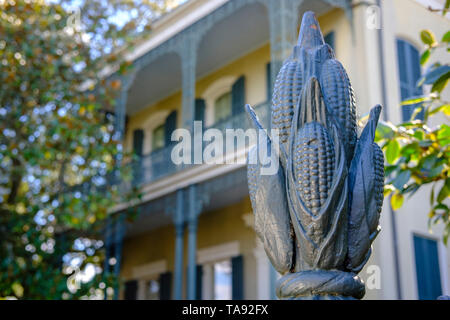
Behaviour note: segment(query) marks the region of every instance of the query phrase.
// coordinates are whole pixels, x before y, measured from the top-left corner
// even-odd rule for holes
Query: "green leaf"
[[[403,190],[403,193],[407,193],[409,194],[408,198],[412,197],[419,189],[421,185],[420,185],[416,183],[413,183],[409,185]]]
[[[447,247],[448,240],[450,233],[450,224],[448,224],[445,229],[444,231],[443,240],[444,243]]]
[[[424,108],[422,104],[419,105],[415,107],[413,112],[411,116],[411,119],[413,119],[413,121],[421,121],[420,119],[416,119],[417,115],[423,110],[424,110]]]
[[[443,75],[436,81],[434,82],[432,87],[431,92],[438,92],[440,93],[445,88],[450,77],[450,71]]]
[[[430,116],[435,114],[439,112],[444,112],[444,114],[446,114],[450,112],[450,105],[442,105],[435,108],[428,112],[429,117]]]
[[[450,42],[450,31],[447,31],[442,38],[443,39],[440,41],[444,42],[448,42],[446,43]]]
[[[386,165],[385,168],[385,177],[388,177],[389,176],[398,169],[399,169],[399,167],[395,165]]]
[[[417,96],[408,99],[401,102],[401,106],[405,106],[420,103],[425,101],[429,101],[432,99],[428,96]]]
[[[399,209],[403,205],[404,199],[404,198],[403,194],[398,193],[394,193],[391,198],[390,200],[392,208],[394,211]]]
[[[395,189],[392,185],[386,184],[384,187],[383,192],[383,196],[386,197],[390,195],[391,193],[395,191]]]
[[[404,146],[401,150],[400,155],[406,157],[411,157],[412,155],[416,155],[421,153],[420,147],[418,142],[414,142]]]
[[[430,46],[433,46],[436,42],[434,34],[429,30],[423,30],[422,32],[421,30],[420,36],[423,43]]]
[[[390,164],[394,164],[395,162],[398,158],[400,154],[400,146],[399,142],[395,139],[392,139],[387,145],[386,152],[386,159]]]
[[[422,147],[428,147],[432,145],[433,141],[428,139],[427,140],[419,141],[419,145]]]
[[[376,131],[376,137],[377,141],[381,139],[390,139],[393,137],[394,137],[396,130],[397,130],[395,126],[390,123],[382,121],[379,121]]]
[[[425,135],[424,131],[422,129],[418,129],[414,132],[413,136],[417,139],[420,140],[420,141],[424,139]]]
[[[440,78],[447,73],[449,73],[450,71],[450,66],[446,65],[442,65],[432,69],[425,74],[424,77],[423,83],[426,84],[434,84]]]
[[[450,196],[450,178],[448,178],[442,187],[438,195],[437,199],[438,203],[439,203],[443,202],[446,198]]]
[[[430,205],[433,206],[435,197],[435,185],[433,185],[430,195]]]
[[[443,124],[437,133],[437,139],[439,140],[439,144],[443,146],[450,144],[450,126]]]
[[[426,64],[427,60],[428,61],[431,54],[431,50],[429,49],[425,50],[421,55],[420,60],[420,64],[422,65]]]
[[[406,145],[402,148],[400,152],[401,156],[406,158],[408,159],[412,158],[416,158],[421,155],[421,150],[418,142],[414,142]]]
[[[23,296],[24,290],[23,286],[18,282],[16,282],[12,284],[12,289],[16,297],[21,298]]]
[[[392,182],[392,183],[396,189],[402,190],[404,189],[411,176],[411,171],[407,170],[403,170],[396,176]]]
[[[431,170],[434,167],[438,160],[438,156],[437,158],[436,154],[431,154],[426,157],[425,157],[423,162],[422,167],[427,170]]]
[[[430,170],[429,175],[430,178],[434,178],[440,175],[442,172],[444,168],[443,164],[439,165],[435,167]]]

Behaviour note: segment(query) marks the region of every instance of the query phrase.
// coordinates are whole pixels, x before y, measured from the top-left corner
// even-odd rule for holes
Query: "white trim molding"
[[[197,252],[197,263],[202,264],[214,262],[231,258],[240,254],[240,247],[238,241],[230,242],[215,246],[208,247],[203,249],[199,249]]]
[[[198,166],[194,166],[163,178],[159,180],[150,182],[142,187],[141,192],[143,194],[141,202],[147,202],[188,186],[192,184],[196,184],[232,171],[242,168],[246,166],[247,148],[241,148],[233,152],[225,155],[224,164],[203,164]],[[130,203],[124,202],[112,208],[109,212],[117,212],[130,206]],[[249,146],[250,149],[253,146]]]
[[[146,292],[149,280],[158,280],[159,275],[167,271],[167,264],[166,260],[160,260],[146,264],[140,265],[133,267],[132,272],[132,279],[137,280],[137,300],[146,300]]]
[[[137,266],[132,269],[132,278],[135,279],[151,279],[165,272],[167,272],[167,264],[166,260],[160,260],[146,264]]]
[[[197,0],[193,1],[190,1],[176,9],[161,18],[152,25],[153,31],[149,39],[144,41],[140,44],[131,52],[127,53],[127,60],[134,60],[142,56],[149,51],[155,48],[188,27],[214,11],[229,0],[210,0],[206,1],[202,0]]]
[[[239,241],[234,241],[215,246],[208,247],[197,251],[197,263],[203,265],[202,288],[202,299],[208,299],[206,300],[214,299],[214,263],[225,260],[228,260],[240,254]]]

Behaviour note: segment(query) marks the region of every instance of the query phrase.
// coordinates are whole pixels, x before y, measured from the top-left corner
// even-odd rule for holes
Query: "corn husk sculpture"
[[[270,138],[266,141],[261,141],[249,151],[248,178],[250,196],[255,217],[255,229],[274,268],[282,275],[277,284],[277,296],[282,299],[361,299],[365,293],[364,283],[357,275],[369,258],[371,251],[371,244],[379,231],[379,219],[383,198],[384,158],[379,146],[374,143],[375,131],[381,109],[378,105],[371,110],[369,120],[358,139],[357,135],[356,110],[352,88],[345,70],[335,58],[332,49],[325,43],[314,13],[308,11],[303,18],[298,43],[278,74],[274,88],[272,107],[272,129],[279,129],[279,145],[276,149]],[[257,162],[258,148],[270,148],[272,153],[278,151],[280,165],[276,175],[260,175],[261,163]],[[258,129],[262,127],[252,108],[248,104],[246,108],[252,121]]]

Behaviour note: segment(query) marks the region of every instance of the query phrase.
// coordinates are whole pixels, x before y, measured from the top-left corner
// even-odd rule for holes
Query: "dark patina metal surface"
[[[371,245],[379,230],[379,220],[383,199],[384,158],[380,148],[374,141],[376,127],[382,106],[376,106],[371,110],[368,122],[358,139],[357,133],[356,106],[352,88],[347,73],[339,61],[335,59],[333,50],[325,42],[314,13],[306,12],[303,18],[298,42],[291,55],[284,63],[275,82],[272,103],[272,129],[279,129],[279,168],[275,175],[260,175],[260,163],[256,161],[261,143],[268,143],[273,152],[278,152],[270,140],[261,142],[249,151],[248,180],[251,201],[255,217],[255,229],[273,266],[282,276],[278,281],[276,291],[280,299],[361,299],[365,293],[364,282],[357,276],[371,255]],[[247,111],[256,128],[263,128],[252,109],[247,105]]]

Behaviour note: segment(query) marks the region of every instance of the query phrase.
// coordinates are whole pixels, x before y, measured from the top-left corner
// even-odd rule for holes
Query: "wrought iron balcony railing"
[[[172,150],[175,144],[173,144],[143,156],[133,164],[134,178],[133,183],[136,185],[141,185],[150,183],[196,165],[192,164],[185,164],[175,165],[171,159]],[[245,130],[251,127],[250,123],[244,110],[242,107],[242,112],[226,119],[220,121],[209,127],[204,129],[214,128],[220,130],[225,138],[226,129],[241,129]],[[268,128],[270,128],[270,103],[266,102],[256,105],[255,110],[263,124]]]

